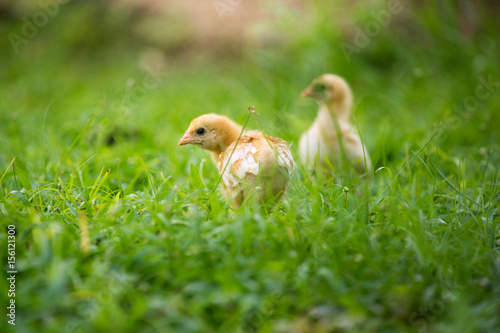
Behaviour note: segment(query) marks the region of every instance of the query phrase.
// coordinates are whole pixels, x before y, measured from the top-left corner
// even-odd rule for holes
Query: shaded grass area
[[[348,62],[338,45],[347,39],[340,28],[329,23],[332,13],[317,6],[316,22],[310,22],[290,43],[279,48],[249,49],[242,59],[201,59],[189,64],[167,57],[167,67],[154,77],[140,68],[141,49],[122,47],[111,53],[104,47],[78,52],[50,25],[16,55],[3,50],[0,87],[0,207],[2,226],[16,225],[16,263],[19,270],[16,294],[18,331],[92,332],[96,331],[139,332],[175,331],[182,332],[285,332],[374,331],[493,332],[499,325],[500,260],[498,110],[500,106],[498,46],[492,37],[491,19],[473,42],[453,28],[453,8],[441,25],[433,23],[439,9],[405,12],[410,23],[385,29]],[[316,106],[310,101],[300,99],[298,93],[321,72],[336,72],[349,80],[355,95],[355,118],[378,171],[366,181],[345,170],[336,170],[336,180],[325,171],[313,172],[301,166],[294,175],[289,194],[276,211],[267,214],[252,205],[233,213],[218,193],[212,193],[218,172],[205,152],[176,145],[192,118],[209,111],[225,114],[242,123],[251,104],[262,114],[248,124],[294,143],[315,118]],[[361,27],[370,18],[358,8],[351,13]],[[490,80],[488,98],[476,90]],[[70,19],[61,14],[53,24]],[[1,252],[2,263],[6,263],[6,251]],[[9,289],[4,278],[0,289]],[[2,244],[8,234],[1,232]]]

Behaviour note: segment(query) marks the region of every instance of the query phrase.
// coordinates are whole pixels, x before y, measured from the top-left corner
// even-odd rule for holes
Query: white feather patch
[[[233,188],[243,181],[248,173],[258,175],[259,171],[259,163],[255,159],[254,155],[257,151],[257,148],[250,143],[238,145],[232,154],[231,159],[224,164],[224,159],[220,158],[218,166],[220,174],[225,170],[224,174],[222,175],[222,179],[226,187]],[[226,151],[223,156],[228,158],[231,154],[231,151]]]
[[[292,154],[288,146],[284,144],[278,144],[276,148],[276,149],[278,153],[278,165],[285,167],[288,171],[290,176],[291,176],[293,171],[296,169],[296,165],[293,158]]]

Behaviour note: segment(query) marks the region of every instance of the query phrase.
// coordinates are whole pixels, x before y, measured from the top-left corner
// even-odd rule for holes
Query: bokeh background
[[[421,167],[430,180],[444,177],[472,196],[498,186],[500,122],[500,3],[496,1],[454,1],[226,0],[115,0],[0,0],[0,171],[2,191],[1,225],[19,224],[19,263],[25,271],[19,278],[19,331],[84,332],[109,330],[136,331],[235,332],[244,314],[273,290],[280,290],[260,267],[281,272],[276,265],[242,261],[205,278],[214,261],[226,262],[221,250],[205,248],[199,242],[213,234],[182,231],[185,240],[170,240],[172,224],[202,226],[209,216],[220,229],[228,218],[195,214],[197,202],[189,193],[199,184],[215,185],[217,172],[204,151],[176,145],[193,117],[212,112],[228,115],[243,124],[249,106],[255,105],[260,116],[253,117],[248,126],[288,140],[295,149],[301,133],[309,127],[318,111],[315,102],[301,98],[299,93],[316,77],[328,71],[342,76],[350,83],[355,97],[354,117],[376,167],[392,169],[392,177],[432,137],[434,163],[441,165],[442,175]],[[499,294],[492,264],[499,252],[489,252],[461,270],[467,282],[479,289],[450,311],[441,283],[428,280],[436,271],[423,264],[418,286],[403,281],[411,278],[403,272],[416,257],[409,255],[401,262],[384,258],[380,249],[378,267],[403,265],[384,278],[373,272],[375,287],[363,285],[367,274],[349,272],[336,286],[304,282],[295,296],[244,326],[247,331],[415,331],[419,329],[489,331],[498,327],[498,307],[490,297]],[[359,288],[332,305],[321,301],[322,288],[345,289],[352,283]],[[491,219],[488,249],[493,250],[498,229],[498,193],[491,190]],[[338,262],[370,267],[368,248],[365,257],[355,256],[362,246]],[[91,250],[80,242],[84,204],[90,229]],[[234,275],[243,285],[228,283],[218,274]],[[409,195],[423,186],[416,183],[400,190]],[[431,309],[433,299],[445,304],[446,310]],[[160,183],[169,189],[163,198],[155,190]],[[398,211],[389,209],[376,215],[397,217]],[[334,318],[327,324],[310,324],[311,315],[317,321]],[[191,253],[204,253],[198,261],[184,257]],[[345,179],[347,186],[356,187],[357,180]],[[388,286],[373,293],[364,290],[379,286]],[[434,244],[435,258],[438,263],[439,246]],[[271,247],[270,258],[282,249]],[[398,286],[392,295],[388,290],[393,283]],[[456,252],[451,267],[461,260]],[[317,298],[304,292],[310,286]],[[469,239],[470,253],[477,241]],[[60,189],[60,199],[50,189]],[[316,218],[326,218],[318,208]],[[383,233],[376,224],[371,231]],[[392,248],[394,256],[404,250]],[[109,178],[101,178],[109,168]],[[174,258],[185,258],[173,265]],[[124,196],[128,201],[117,205]]]
[[[315,77],[324,72],[333,72],[345,77],[351,83],[355,96],[355,114],[376,162],[404,152],[405,145],[411,146],[437,126],[443,126],[442,137],[454,155],[469,147],[487,146],[497,142],[498,83],[493,84],[482,99],[476,97],[476,89],[484,80],[498,82],[498,5],[494,0],[477,4],[467,1],[443,1],[435,3],[395,1],[393,13],[390,2],[294,1],[199,1],[192,3],[177,1],[2,1],[0,7],[2,37],[2,119],[5,149],[29,149],[28,142],[44,140],[43,148],[28,152],[37,157],[60,154],[60,140],[70,142],[96,108],[103,104],[98,117],[100,125],[84,133],[99,143],[103,140],[114,142],[122,138],[130,144],[140,142],[141,147],[171,147],[192,118],[202,113],[219,112],[243,121],[247,107],[254,104],[262,114],[259,123],[267,131],[294,142],[315,116],[315,103],[299,98],[299,92]],[[8,163],[8,157],[3,155],[2,164]],[[9,131],[20,131],[13,138]]]

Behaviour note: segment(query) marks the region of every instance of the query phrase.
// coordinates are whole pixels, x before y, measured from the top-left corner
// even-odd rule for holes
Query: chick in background
[[[353,95],[349,86],[345,80],[339,76],[332,74],[324,74],[313,81],[302,93],[302,97],[311,97],[318,103],[319,107],[317,117],[311,126],[301,137],[299,143],[299,150],[302,161],[307,164],[313,165],[317,157],[323,165],[326,159],[336,166],[340,165],[344,155],[349,164],[360,174],[371,172],[372,168],[371,160],[367,151],[354,127],[350,123],[352,112]]]

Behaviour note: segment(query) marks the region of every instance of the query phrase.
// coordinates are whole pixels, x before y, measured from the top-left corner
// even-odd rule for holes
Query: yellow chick
[[[307,163],[313,164],[318,153],[320,160],[323,164],[326,158],[334,165],[339,165],[342,158],[341,153],[341,148],[339,144],[339,137],[341,138],[343,149],[346,159],[358,173],[367,173],[372,171],[372,165],[368,153],[359,136],[350,122],[353,97],[350,87],[344,79],[334,74],[324,74],[316,79],[300,94],[305,97],[310,97],[317,101],[319,105],[318,115],[312,125],[301,137],[299,143],[299,150],[302,160]],[[340,132],[340,136],[338,135],[336,121]],[[365,167],[365,157],[366,159],[366,170]]]
[[[234,208],[240,207],[243,202],[254,196],[260,202],[266,202],[271,199],[278,201],[284,196],[289,183],[290,177],[296,166],[287,142],[281,139],[265,136],[262,132],[253,130],[245,131],[238,140],[242,127],[226,117],[215,114],[205,114],[193,120],[184,135],[179,142],[179,146],[190,144],[197,146],[210,152],[213,160],[217,166],[223,182],[222,186],[224,194],[231,202]]]

